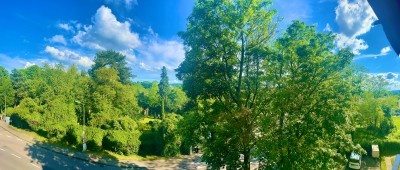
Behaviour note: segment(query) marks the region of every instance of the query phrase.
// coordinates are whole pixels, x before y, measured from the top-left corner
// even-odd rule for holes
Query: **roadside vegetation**
[[[8,71],[0,67],[0,93],[5,95],[7,102],[7,114],[11,117],[13,126],[33,131],[47,139],[78,148],[83,144],[81,132],[85,131],[85,140],[90,151],[124,155],[114,157],[125,158],[134,155],[153,155],[169,157],[190,153],[191,148],[199,146],[204,160],[210,168],[250,169],[250,160],[257,160],[261,169],[332,169],[345,166],[352,151],[362,154],[370,154],[371,144],[378,144],[381,151],[381,156],[390,156],[400,152],[400,119],[394,116],[399,113],[399,96],[387,90],[385,78],[370,75],[357,66],[351,64],[354,55],[349,48],[338,49],[335,44],[335,34],[316,31],[316,27],[307,25],[300,21],[294,21],[278,35],[278,21],[277,10],[271,9],[271,0],[247,0],[217,1],[199,0],[188,19],[187,30],[179,33],[186,48],[186,57],[176,70],[178,78],[183,82],[182,86],[170,86],[166,67],[160,68],[160,82],[133,82],[134,76],[126,65],[125,56],[115,51],[101,51],[96,54],[94,64],[87,72],[74,66],[65,67],[61,64],[36,66]]]

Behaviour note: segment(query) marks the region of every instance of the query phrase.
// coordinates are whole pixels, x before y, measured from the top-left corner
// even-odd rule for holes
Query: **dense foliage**
[[[201,145],[203,152],[203,158],[211,168],[217,169],[227,165],[229,169],[250,169],[250,157],[258,158],[261,168],[296,169],[333,169],[346,163],[346,155],[352,151],[362,153],[366,152],[359,146],[353,143],[352,135],[357,125],[356,121],[359,111],[359,103],[354,102],[365,85],[355,79],[359,78],[352,75],[353,69],[350,64],[354,56],[349,49],[337,49],[334,41],[336,36],[331,33],[317,33],[314,26],[308,26],[299,21],[294,21],[280,37],[274,38],[276,23],[275,11],[270,9],[271,0],[248,0],[216,1],[202,0],[197,2],[189,18],[186,31],[179,34],[186,47],[186,57],[177,70],[177,77],[183,81],[183,88],[190,98],[193,106],[191,111],[185,113],[185,119],[181,122],[183,139],[190,145]],[[390,121],[383,121],[379,125],[391,127]],[[377,117],[377,121],[386,119]],[[371,111],[374,116],[377,112]]]
[[[78,147],[82,145],[84,137],[89,150],[100,151],[104,149],[126,155],[138,153],[141,144],[140,137],[144,130],[139,128],[140,122],[143,117],[160,115],[160,96],[157,82],[152,83],[150,88],[143,87],[141,83],[132,83],[130,79],[131,74],[120,73],[130,70],[126,67],[125,55],[112,51],[106,51],[97,53],[95,64],[90,70],[90,76],[83,71],[79,72],[77,67],[71,66],[66,69],[60,64],[55,65],[33,66],[21,69],[14,69],[10,75],[3,67],[0,67],[0,91],[7,100],[7,115],[11,117],[12,125],[22,128],[32,130],[54,142],[64,142],[70,145]],[[176,123],[178,119],[167,119],[160,124],[161,142],[156,144],[162,149],[165,144],[169,150],[156,153],[171,156],[179,154],[180,138],[173,138],[175,132],[172,123]],[[169,87],[168,81],[163,87],[171,90],[165,91],[163,99],[167,99],[166,110],[169,115],[172,111],[180,112],[188,100],[180,87]],[[167,77],[165,67],[163,73]],[[82,127],[84,121],[86,127]],[[169,143],[177,143],[177,146]],[[150,115],[147,112],[151,109]]]
[[[185,59],[176,70],[178,78],[183,81],[183,86],[170,86],[166,66],[161,69],[160,82],[133,82],[131,69],[126,66],[125,56],[116,51],[101,51],[96,54],[94,65],[86,72],[72,65],[66,68],[61,64],[36,66],[12,70],[11,74],[0,65],[0,100],[7,104],[7,115],[11,116],[12,125],[34,131],[52,141],[65,143],[78,148],[86,141],[89,150],[96,151],[108,150],[120,154],[162,155],[168,157],[190,152],[190,147],[199,146],[203,157],[210,169],[250,169],[250,160],[257,161],[260,169],[334,169],[347,163],[347,155],[353,151],[363,154],[369,150],[371,144],[380,144],[383,155],[391,153],[390,148],[400,149],[400,141],[387,138],[395,127],[392,116],[399,112],[398,97],[387,90],[384,78],[370,75],[351,64],[354,55],[349,48],[340,49],[335,47],[335,34],[317,32],[315,26],[309,26],[300,21],[293,21],[281,35],[275,35],[278,19],[275,10],[271,9],[272,0],[198,0],[188,20],[186,31],[178,33],[186,47]],[[3,111],[6,107],[0,103],[0,107]]]

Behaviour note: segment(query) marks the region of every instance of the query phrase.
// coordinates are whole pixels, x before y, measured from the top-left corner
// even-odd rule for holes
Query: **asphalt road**
[[[42,169],[46,170],[73,169],[108,169],[120,169],[122,168],[98,164],[79,159],[51,151],[41,147],[37,144],[28,142],[15,136],[1,127],[0,128],[0,170],[37,170]]]

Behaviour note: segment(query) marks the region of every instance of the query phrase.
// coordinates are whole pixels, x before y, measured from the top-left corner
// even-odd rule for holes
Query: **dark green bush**
[[[129,132],[118,130],[109,130],[106,135],[103,139],[102,144],[103,148],[117,153],[119,154],[128,155],[134,154],[138,153],[139,147],[141,142],[140,142],[139,138],[141,134],[139,131],[133,131]]]
[[[11,125],[12,125],[19,128],[24,129],[35,131],[37,131],[40,127],[41,118],[41,114],[37,112],[29,112],[29,110],[25,108],[12,108],[8,110],[8,116],[10,116],[11,120]]]
[[[46,137],[51,140],[58,141],[62,139],[66,136],[67,128],[68,125],[58,124],[52,124],[48,123],[50,124],[45,125],[43,130],[47,132],[47,136]]]
[[[172,157],[170,156],[175,156],[180,154],[181,141],[181,137],[177,131],[178,129],[177,125],[182,118],[182,116],[176,114],[170,113],[172,114],[166,114],[165,118],[163,119],[159,130],[162,135],[163,139],[163,144],[162,155],[165,156]]]
[[[141,136],[140,137],[141,144],[139,150],[139,155],[145,156],[148,155],[161,155],[162,153],[163,142],[162,135],[159,131],[159,125],[160,123],[151,121],[151,122],[147,123],[150,124],[151,128],[148,130],[143,131]]]
[[[389,156],[397,154],[400,150],[400,141],[395,140],[379,139],[378,139],[370,141],[364,140],[358,143],[367,151],[368,156],[369,155],[371,155],[371,145],[374,144],[378,145],[379,147],[381,157],[382,156]]]
[[[86,129],[87,147],[90,150],[94,151],[98,151],[102,150],[102,141],[105,134],[106,133],[105,130],[99,128],[91,127],[87,127]]]
[[[9,115],[10,116],[11,122],[10,124],[15,127],[22,128],[20,129],[25,129],[32,130],[32,129],[29,125],[29,124],[24,117],[23,118],[20,114],[17,113]]]
[[[74,145],[82,144],[82,140],[81,142],[82,136],[82,126],[78,125],[70,125],[67,127],[67,131],[65,136],[63,140],[69,144]]]

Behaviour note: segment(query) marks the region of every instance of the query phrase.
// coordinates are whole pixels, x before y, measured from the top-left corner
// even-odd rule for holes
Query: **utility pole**
[[[82,105],[83,107],[83,126],[82,139],[83,147],[82,152],[83,152],[85,151],[87,147],[86,145],[85,130],[85,110],[84,103],[83,103],[79,101],[74,101],[77,103]]]

